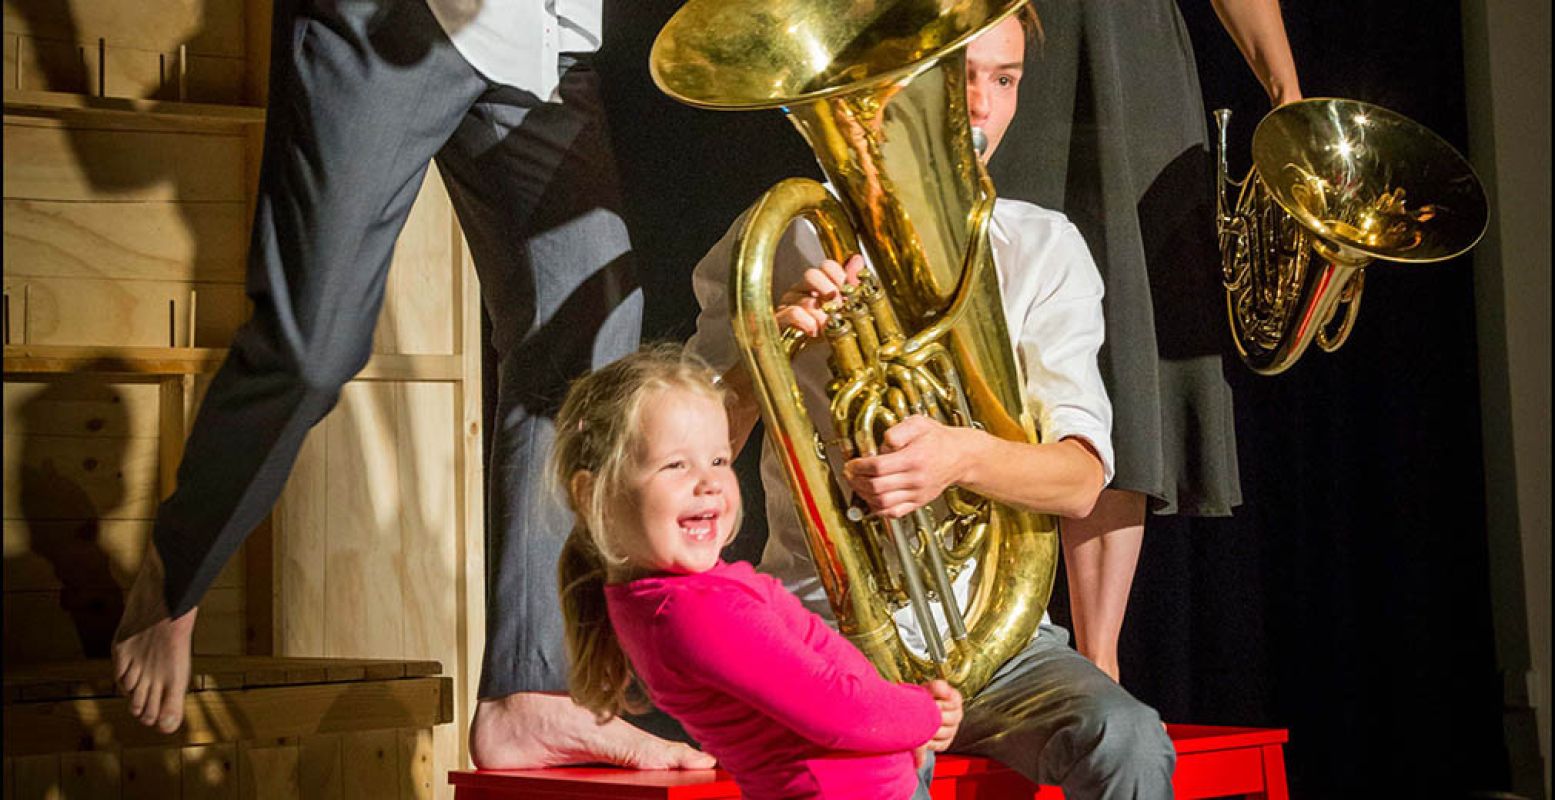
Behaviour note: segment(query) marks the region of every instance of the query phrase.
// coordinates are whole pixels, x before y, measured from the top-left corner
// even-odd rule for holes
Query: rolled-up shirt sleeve
[[[724,373],[741,362],[731,323],[730,277],[737,236],[747,217],[742,214],[699,262],[692,273],[693,291],[699,306],[695,332],[686,347],[720,373]],[[798,220],[789,226],[774,253],[772,296],[775,300],[801,279],[806,269],[820,263],[824,256],[813,227],[806,220]]]
[[[1061,218],[1042,220],[1040,224],[1052,226],[1047,236],[1021,236],[1021,247],[1013,248],[1018,264],[1002,265],[1014,279],[1006,281],[1006,290],[1029,296],[1016,298],[1005,307],[1025,307],[1026,312],[1014,337],[1024,371],[1025,388],[1043,442],[1055,442],[1071,436],[1087,441],[1102,462],[1106,484],[1114,476],[1114,454],[1111,440],[1112,410],[1098,364],[1098,354],[1106,333],[1102,309],[1103,283],[1084,240],[1073,224]]]

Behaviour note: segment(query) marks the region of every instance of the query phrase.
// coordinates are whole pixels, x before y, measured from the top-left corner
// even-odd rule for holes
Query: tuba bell
[[[1217,110],[1217,223],[1229,322],[1240,357],[1253,371],[1270,376],[1290,368],[1314,340],[1326,352],[1337,350],[1347,339],[1358,315],[1366,265],[1376,258],[1405,264],[1449,260],[1475,246],[1489,222],[1485,194],[1470,165],[1451,145],[1414,121],[1383,108],[1351,99],[1307,99],[1273,109],[1256,127],[1252,141],[1253,167],[1242,182],[1227,177],[1228,109]]]
[[[805,529],[806,542],[841,631],[891,680],[915,682],[944,677],[964,692],[975,692],[1030,639],[1043,614],[1054,582],[1058,555],[1057,520],[952,488],[928,506],[901,520],[885,521],[852,504],[831,468],[842,459],[877,453],[885,430],[909,414],[925,414],[947,424],[975,426],[1007,439],[1037,442],[1006,325],[987,235],[995,193],[976,155],[966,105],[965,44],[1015,12],[1025,0],[783,0],[691,0],[668,22],[654,43],[650,64],[657,86],[679,101],[710,110],[782,109],[809,143],[834,191],[810,179],[787,179],[768,190],[741,220],[730,292],[734,331],[763,414],[770,446],[778,453]],[[865,252],[872,271],[831,310],[824,338],[830,348],[830,439],[823,441],[804,404],[791,361],[805,341],[777,329],[772,304],[772,253],[796,217],[810,221],[830,258]],[[892,615],[909,605],[927,639],[922,649],[904,645]],[[952,583],[969,570],[972,592],[965,609],[958,606]],[[940,638],[935,613],[945,618],[949,636]]]

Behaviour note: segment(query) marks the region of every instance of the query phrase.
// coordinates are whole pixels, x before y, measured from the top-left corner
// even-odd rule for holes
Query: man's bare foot
[[[142,565],[126,599],[125,608],[111,650],[115,680],[120,691],[129,698],[129,710],[143,723],[170,735],[182,725],[185,696],[190,681],[191,642],[198,609],[192,609],[176,619],[171,619],[164,599],[162,564],[154,546],[149,543]]]
[[[712,756],[680,743],[666,741],[643,731],[618,718],[602,725],[597,724],[591,712],[573,703],[566,694],[518,693],[506,697],[479,701],[470,732],[470,747],[473,764],[479,769],[510,769],[535,768],[584,763],[605,763],[640,769],[711,769],[717,762]]]

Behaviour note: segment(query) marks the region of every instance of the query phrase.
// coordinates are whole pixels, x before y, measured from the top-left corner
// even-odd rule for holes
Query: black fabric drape
[[[1294,797],[1463,797],[1507,785],[1490,608],[1471,265],[1469,256],[1439,265],[1371,267],[1360,319],[1349,343],[1336,355],[1313,351],[1285,375],[1259,378],[1231,357],[1225,366],[1235,395],[1244,503],[1230,519],[1151,518],[1122,640],[1124,684],[1173,721],[1289,727],[1287,766]],[[691,110],[660,95],[645,72],[651,38],[678,4],[668,0],[615,0],[606,7],[606,48],[599,59],[646,298],[646,338],[684,338],[692,329],[691,267],[741,210],[779,178],[816,173],[812,156],[779,113],[724,114]],[[1467,144],[1459,4],[1324,0],[1285,6],[1286,19],[1306,94],[1347,96],[1384,105],[1422,122],[1461,149]],[[1206,108],[1233,108],[1233,170],[1246,169],[1250,133],[1268,104],[1206,1],[1183,4],[1197,50]],[[732,555],[757,559],[765,527],[751,514]],[[742,461],[747,508],[762,508],[752,447]],[[1222,319],[1206,319],[1225,338]]]

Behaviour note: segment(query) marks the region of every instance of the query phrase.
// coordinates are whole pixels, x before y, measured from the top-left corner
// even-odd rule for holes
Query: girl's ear
[[[595,476],[591,471],[581,469],[574,472],[568,482],[568,493],[574,509],[577,513],[587,515],[591,503],[595,480]]]

